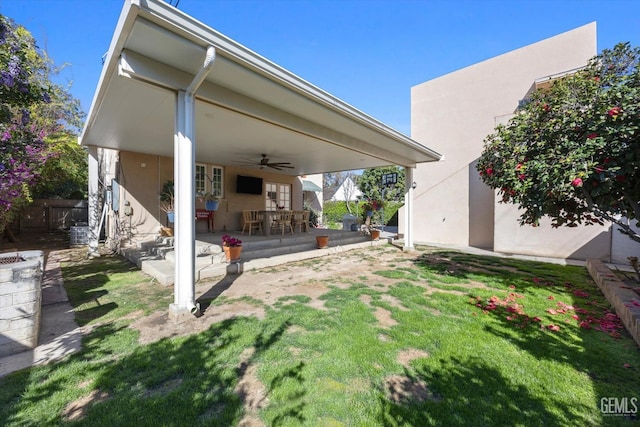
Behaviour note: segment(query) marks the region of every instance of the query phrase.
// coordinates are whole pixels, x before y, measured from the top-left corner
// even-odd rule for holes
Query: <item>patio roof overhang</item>
[[[208,47],[213,46],[217,52],[213,67],[196,93],[195,110],[195,153],[197,161],[223,165],[237,165],[248,160],[258,161],[262,153],[267,154],[272,161],[289,162],[295,167],[279,172],[290,175],[300,175],[392,165],[414,167],[419,163],[440,160],[441,155],[371,117],[174,8],[165,2],[157,0],[130,0],[125,3],[114,34],[80,141],[84,145],[173,157],[177,92],[187,87],[201,68]]]

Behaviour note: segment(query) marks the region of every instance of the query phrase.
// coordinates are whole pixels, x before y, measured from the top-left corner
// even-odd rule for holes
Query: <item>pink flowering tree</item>
[[[534,92],[507,125],[499,125],[493,133],[485,138],[483,151],[476,165],[483,182],[498,191],[501,202],[517,204],[522,210],[520,224],[538,225],[543,216],[551,217],[552,225],[574,227],[580,224],[602,224],[606,221],[614,222],[631,238],[640,242],[640,238],[627,221],[638,224],[640,216],[640,48],[633,48],[627,43],[621,43],[593,58],[585,68],[554,81],[549,89]]]
[[[40,51],[30,33],[23,27],[16,24],[10,19],[0,14],[0,233],[9,225],[22,207],[31,201],[32,191],[42,171],[46,171],[45,166],[58,156],[60,149],[56,144],[48,144],[47,138],[55,135],[57,140],[64,138],[77,147],[76,138],[72,136],[73,132],[80,124],[81,115],[78,102],[71,97],[65,89],[50,82],[49,77],[52,72],[51,64],[45,53]]]

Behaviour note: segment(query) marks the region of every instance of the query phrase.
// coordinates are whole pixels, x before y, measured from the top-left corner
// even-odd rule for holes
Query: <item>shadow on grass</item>
[[[101,258],[89,260],[62,267],[64,278],[64,286],[70,302],[76,312],[75,318],[77,323],[82,326],[107,314],[119,306],[114,301],[102,305],[98,299],[108,296],[109,292],[104,286],[110,281],[110,275],[137,271],[137,267],[117,256],[105,256]],[[77,309],[82,305],[93,301],[97,306],[85,309]],[[117,258],[118,262],[113,261],[113,257]]]
[[[208,290],[200,296],[197,300],[200,303],[202,315],[206,312],[210,305],[242,275],[242,273],[234,274],[230,274],[228,273],[223,277]]]
[[[16,374],[0,393],[7,401],[2,406],[0,419],[3,425],[54,425],[71,421],[87,426],[108,425],[216,425],[225,426],[236,425],[246,413],[256,395],[255,390],[244,385],[253,383],[248,368],[259,360],[262,354],[278,342],[289,326],[288,321],[262,323],[252,318],[234,318],[213,325],[205,332],[183,338],[164,339],[146,346],[136,346],[137,334],[126,326],[116,326],[112,323],[98,326],[85,338],[82,352],[72,356],[67,361],[51,366]],[[77,396],[73,402],[55,410],[33,410],[41,403],[69,390]],[[293,366],[280,370],[279,379],[272,386],[279,387],[278,382],[288,378],[301,380],[300,372],[303,366]],[[280,414],[288,423],[295,419],[302,423],[302,407]],[[68,384],[70,378],[81,378],[81,384]]]
[[[637,387],[640,377],[638,369],[626,369],[627,363],[637,360],[637,348],[626,332],[620,337],[617,331],[612,332],[616,339],[597,329],[600,325],[599,320],[607,318],[607,314],[613,310],[584,267],[568,266],[463,254],[456,252],[443,251],[424,255],[417,259],[416,264],[420,269],[458,278],[463,282],[477,280],[491,284],[498,296],[501,289],[506,294],[513,292],[543,301],[548,292],[548,309],[539,314],[543,319],[530,317],[529,312],[516,315],[502,306],[486,310],[477,309],[480,316],[490,316],[483,328],[488,332],[518,347],[536,359],[568,365],[589,378],[584,387],[593,387],[596,398],[592,406],[580,408],[572,407],[563,408],[559,401],[552,403],[557,407],[556,416],[548,419],[557,423],[596,425],[602,421],[600,410],[600,400],[604,398],[638,398]],[[474,368],[466,384],[486,383],[486,377]],[[609,417],[613,425],[629,422],[629,413],[626,417]],[[463,372],[467,369],[450,364],[451,373]],[[439,379],[422,371],[422,376],[436,386],[432,381]],[[516,301],[524,308],[530,309],[525,297]],[[509,390],[517,395],[522,395],[524,390]],[[593,322],[581,327],[579,321]],[[533,425],[525,419],[521,419],[524,424]],[[471,297],[477,291],[470,290]],[[519,416],[527,415],[516,411]]]
[[[569,407],[558,402],[553,411],[548,407],[548,403],[536,398],[524,386],[515,384],[479,358],[440,360],[440,366],[434,371],[423,368],[404,374],[414,382],[423,381],[434,391],[438,391],[437,399],[427,400],[423,402],[410,402],[394,403],[384,396],[382,390],[380,400],[381,412],[378,417],[379,424],[383,426],[409,425],[414,426],[497,426],[515,425],[532,426],[557,425],[571,425],[570,419],[562,420],[564,414],[569,414],[582,408]]]

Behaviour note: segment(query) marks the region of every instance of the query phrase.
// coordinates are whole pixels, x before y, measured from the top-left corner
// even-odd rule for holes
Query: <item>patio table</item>
[[[263,232],[265,236],[270,235],[271,226],[273,221],[278,218],[278,216],[287,211],[283,210],[262,210],[258,212],[263,218]]]

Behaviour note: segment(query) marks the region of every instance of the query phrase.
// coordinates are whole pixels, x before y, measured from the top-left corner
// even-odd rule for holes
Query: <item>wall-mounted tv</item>
[[[236,193],[252,194],[261,195],[263,190],[263,179],[261,178],[237,175],[236,186]]]

